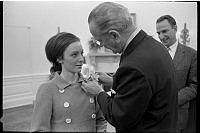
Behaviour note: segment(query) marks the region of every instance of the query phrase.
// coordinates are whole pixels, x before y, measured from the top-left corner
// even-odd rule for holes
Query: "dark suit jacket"
[[[189,103],[188,115],[188,117],[189,115],[187,125],[185,129],[184,128],[183,133],[195,133],[199,130],[198,129],[196,126],[196,119],[197,121],[196,116],[197,118],[196,111],[197,111],[196,104],[196,98],[192,99]]]
[[[193,49],[179,43],[173,60],[175,68],[176,74],[176,80],[178,88],[178,106],[179,104],[178,113],[178,127],[179,129],[183,129],[186,127],[188,119],[188,116],[189,102],[196,97],[197,91],[197,52]],[[193,112],[193,108],[191,111]],[[196,120],[192,121],[195,122],[195,121]]]
[[[116,72],[114,76],[113,83],[113,90],[115,90],[116,94],[110,97],[106,92],[99,93],[98,98],[98,102],[106,119],[115,127],[117,132],[125,131],[134,132],[174,132],[176,127],[177,117],[177,88],[175,82],[175,75],[173,63],[171,58],[169,54],[162,44],[146,34],[142,29],[130,43],[127,47],[125,51],[121,56],[119,67]]]

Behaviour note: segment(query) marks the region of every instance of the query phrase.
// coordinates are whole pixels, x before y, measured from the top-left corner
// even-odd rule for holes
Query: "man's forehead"
[[[91,22],[89,25],[91,34],[94,36],[99,36],[100,35],[100,31],[94,22]]]
[[[164,20],[162,21],[157,23],[156,25],[159,27],[171,27],[170,23],[166,20]]]
[[[159,30],[164,30],[172,28],[171,27],[171,25],[167,22],[168,23],[164,22],[161,22],[156,24],[156,29]]]

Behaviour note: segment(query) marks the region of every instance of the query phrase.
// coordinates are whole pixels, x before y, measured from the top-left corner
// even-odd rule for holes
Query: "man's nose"
[[[159,37],[161,41],[164,37],[164,34],[162,33],[161,34],[160,32]]]

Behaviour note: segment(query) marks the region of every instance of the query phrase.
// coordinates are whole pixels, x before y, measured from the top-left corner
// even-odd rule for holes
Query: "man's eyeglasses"
[[[97,44],[99,46],[103,46],[100,41],[96,40],[97,39],[92,38],[93,42]]]
[[[101,45],[100,41],[96,40],[95,39],[95,43],[99,45],[100,47]]]

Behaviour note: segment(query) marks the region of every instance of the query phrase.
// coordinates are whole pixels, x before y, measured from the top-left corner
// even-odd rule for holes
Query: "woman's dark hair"
[[[46,56],[48,60],[52,63],[52,67],[50,69],[51,74],[52,74],[57,71],[62,71],[62,67],[60,63],[56,60],[59,58],[63,58],[63,54],[65,50],[71,43],[80,41],[80,39],[76,36],[70,33],[62,32],[60,33],[59,33],[50,38],[47,43],[45,47]]]

